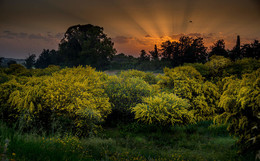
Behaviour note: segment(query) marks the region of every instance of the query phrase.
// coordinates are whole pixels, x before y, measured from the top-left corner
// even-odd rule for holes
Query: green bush
[[[184,66],[182,67],[177,67],[172,69],[166,68],[164,70],[164,75],[159,77],[162,79],[157,83],[163,88],[165,88],[177,95],[179,97],[189,100],[190,104],[189,110],[194,111],[195,118],[199,121],[212,119],[216,111],[219,111],[217,105],[220,96],[218,87],[212,83],[203,81],[204,79],[198,71],[194,68],[190,66]]]
[[[29,129],[37,127],[39,128],[43,128],[48,131],[51,129],[53,133],[59,129],[65,130],[69,130],[80,135],[87,135],[90,133],[96,133],[99,125],[110,112],[111,111],[109,99],[104,92],[103,85],[103,74],[94,70],[90,67],[82,68],[84,67],[78,67],[76,68],[67,68],[55,73],[51,76],[35,77],[29,77],[27,82],[14,82],[18,84],[19,88],[7,91],[9,96],[8,101],[12,108],[16,109],[19,113],[15,115],[19,120],[19,126],[24,129]],[[3,87],[9,84],[8,83],[1,85]]]
[[[126,71],[121,71],[119,75],[119,77],[121,77],[125,79],[132,78],[140,78],[147,82],[147,83],[152,84],[156,84],[158,80],[157,80],[155,75],[153,73],[140,71],[136,70],[130,70]]]
[[[112,106],[112,113],[111,120],[116,120],[118,119],[122,121],[125,120],[127,121],[132,119],[134,117],[131,113],[130,107],[132,107],[136,105],[137,104],[142,102],[142,98],[145,97],[150,96],[152,93],[152,87],[146,82],[140,78],[125,78],[114,76],[110,76],[105,87],[105,91],[109,98],[109,100]]]
[[[239,79],[233,76],[226,79],[225,84],[223,88],[223,93],[220,98],[219,107],[223,108],[224,112],[216,117],[215,121],[219,123],[223,123],[223,122],[228,124],[228,131],[233,134],[239,137],[238,143],[239,143],[241,150],[240,152],[253,151],[258,151],[260,146],[260,86],[260,69],[259,69],[251,74],[246,74],[242,76],[242,79]]]
[[[173,125],[177,124],[182,125],[188,124],[194,122],[194,117],[193,112],[189,111],[188,109],[190,105],[189,104],[187,100],[183,99],[182,99],[171,93],[162,93],[157,95],[148,97],[143,99],[143,103],[138,104],[130,110],[135,114],[135,119],[136,119],[149,124],[171,125]]]

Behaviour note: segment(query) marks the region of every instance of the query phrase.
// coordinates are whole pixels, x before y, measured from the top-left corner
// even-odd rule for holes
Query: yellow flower
[[[15,154],[17,153],[12,153],[13,156],[17,155]]]

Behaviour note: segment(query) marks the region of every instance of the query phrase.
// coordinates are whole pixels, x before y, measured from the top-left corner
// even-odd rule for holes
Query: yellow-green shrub
[[[212,80],[212,81],[216,82],[220,80],[224,77],[229,75],[230,74],[226,73],[225,69],[229,67],[229,66],[233,64],[232,63],[230,59],[224,57],[224,56],[220,56],[214,55],[210,57],[210,62],[209,60],[206,64],[205,62],[205,66],[207,66],[209,70],[209,74]]]
[[[189,106],[190,106],[187,100],[180,98],[175,95],[171,93],[162,93],[157,95],[144,98],[142,103],[136,105],[135,107],[131,108],[131,110],[135,115],[135,119],[136,119],[149,124],[173,125],[177,124],[182,125],[188,124],[194,122],[194,117],[193,112],[188,110]]]
[[[239,137],[238,143],[239,143],[242,151],[240,152],[247,151],[255,151],[259,150],[260,140],[260,69],[259,69],[251,74],[247,74],[243,75],[242,80],[235,77],[226,78],[224,87],[223,88],[223,94],[221,95],[219,105],[225,112],[218,116],[214,119],[219,123],[228,123],[228,129],[230,133],[235,135]]]
[[[146,82],[140,78],[125,78],[114,76],[110,76],[105,87],[105,91],[107,94],[112,105],[113,112],[113,116],[111,117],[116,117],[120,115],[120,117],[118,118],[111,118],[112,120],[115,119],[120,119],[127,120],[132,118],[130,117],[133,117],[129,108],[134,106],[137,104],[142,102],[142,98],[145,97],[150,96],[152,93],[152,87]]]
[[[31,76],[30,70],[27,69],[23,66],[19,64],[11,64],[9,68],[7,68],[4,70],[6,74],[10,75],[21,76]]]
[[[18,81],[15,79],[11,79],[11,80],[4,83],[0,84],[0,109],[1,119],[6,122],[11,124],[12,122],[13,124],[16,120],[18,112],[13,108],[11,108],[9,103],[8,102],[9,97],[10,95],[13,91],[22,89],[22,84]],[[14,75],[13,78],[15,78]]]
[[[212,119],[217,109],[217,104],[220,96],[218,88],[213,84],[209,82],[205,82],[204,83],[203,78],[199,72],[194,68],[190,66],[185,66],[181,67],[177,67],[172,69],[166,68],[164,70],[164,75],[159,77],[162,79],[157,83],[163,88],[165,88],[182,98],[187,99],[189,100],[191,105],[188,110],[193,110],[195,116],[198,121]]]
[[[38,68],[40,69],[31,69],[31,72],[33,76],[41,76],[48,75],[52,75],[52,73],[56,72],[62,69],[58,66],[52,65],[50,65],[46,68],[42,69]]]
[[[55,73],[51,76],[37,77],[30,77],[27,83],[23,84],[22,89],[12,92],[9,99],[10,104],[20,112],[20,120],[26,120],[26,124],[33,125],[37,124],[46,125],[46,128],[51,128],[48,126],[54,126],[53,123],[62,125],[62,122],[56,122],[59,120],[67,120],[72,127],[59,127],[63,129],[70,128],[80,134],[87,134],[91,131],[95,133],[99,123],[103,121],[105,117],[109,114],[111,110],[110,106],[109,99],[104,92],[103,88],[102,76],[103,74],[96,71],[90,67],[82,68],[84,67],[79,67],[75,68],[67,68]]]
[[[158,80],[157,80],[156,76],[152,73],[150,72],[146,72],[135,70],[128,70],[126,71],[121,71],[119,75],[119,77],[121,77],[125,79],[132,78],[140,78],[147,82],[147,83],[152,84],[156,84]]]

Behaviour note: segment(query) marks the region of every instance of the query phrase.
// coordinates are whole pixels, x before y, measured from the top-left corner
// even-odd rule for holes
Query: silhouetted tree
[[[49,66],[50,65],[59,65],[60,61],[58,60],[62,58],[59,58],[58,54],[55,50],[51,50],[51,51],[48,49],[43,49],[43,50],[36,62],[35,65],[36,68],[45,68]]]
[[[154,48],[154,50],[149,52],[151,55],[153,60],[159,60],[159,55],[157,47],[157,45],[155,45]]]
[[[34,54],[30,54],[25,60],[25,64],[23,65],[25,65],[27,69],[31,69],[35,64],[36,60],[35,62],[36,55]]]
[[[241,45],[240,41],[240,37],[238,34],[237,39],[237,41],[235,47],[234,47],[232,51],[231,49],[231,53],[230,51],[229,56],[231,59],[232,60],[234,61],[235,60],[242,57],[241,52],[240,45],[241,47],[240,43]]]
[[[103,28],[89,24],[87,25],[78,25],[69,27],[59,45],[59,54],[63,61],[64,65],[71,66],[86,65],[90,65],[99,69],[104,69],[108,66],[111,59],[115,55],[116,51],[113,47],[113,43],[110,38],[108,38],[106,34],[103,33]]]
[[[150,59],[150,55],[147,54],[145,50],[141,50],[140,57],[139,58],[140,62],[145,61],[149,61]]]
[[[206,61],[207,55],[207,51],[206,53],[207,48],[204,45],[203,38],[199,37],[198,38],[192,39],[192,43],[191,44],[186,50],[184,53],[184,62],[187,63],[205,63]]]
[[[174,46],[173,43],[168,40],[169,41],[162,42],[161,46],[162,52],[162,60],[171,60],[173,57]]]
[[[162,54],[162,60],[171,60],[173,66],[177,66],[181,65],[185,63],[192,63],[196,62],[201,63],[205,63],[206,61],[207,56],[206,49],[207,49],[204,45],[203,38],[201,38],[199,37],[194,39],[190,37],[184,36],[180,38],[178,42],[176,41],[171,42],[169,41],[163,42],[161,46]]]
[[[242,58],[243,57],[254,58],[259,59],[260,55],[260,44],[258,40],[254,40],[254,42],[250,44],[246,44],[242,46],[241,51]]]
[[[213,46],[211,46],[211,51],[209,55],[209,56],[216,55],[227,57],[228,57],[228,53],[225,48],[225,43],[223,39],[220,40],[219,39],[216,43],[215,42]]]
[[[3,59],[5,58],[1,57],[0,58],[0,67],[2,67]]]

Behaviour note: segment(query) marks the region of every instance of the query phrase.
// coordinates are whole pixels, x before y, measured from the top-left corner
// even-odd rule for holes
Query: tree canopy
[[[62,59],[63,65],[70,66],[86,65],[90,65],[99,69],[105,69],[109,64],[109,62],[112,58],[115,55],[116,51],[113,47],[113,43],[110,38],[108,38],[106,34],[103,33],[103,28],[98,26],[94,26],[90,24],[85,25],[78,25],[69,27],[59,45],[59,55]]]

